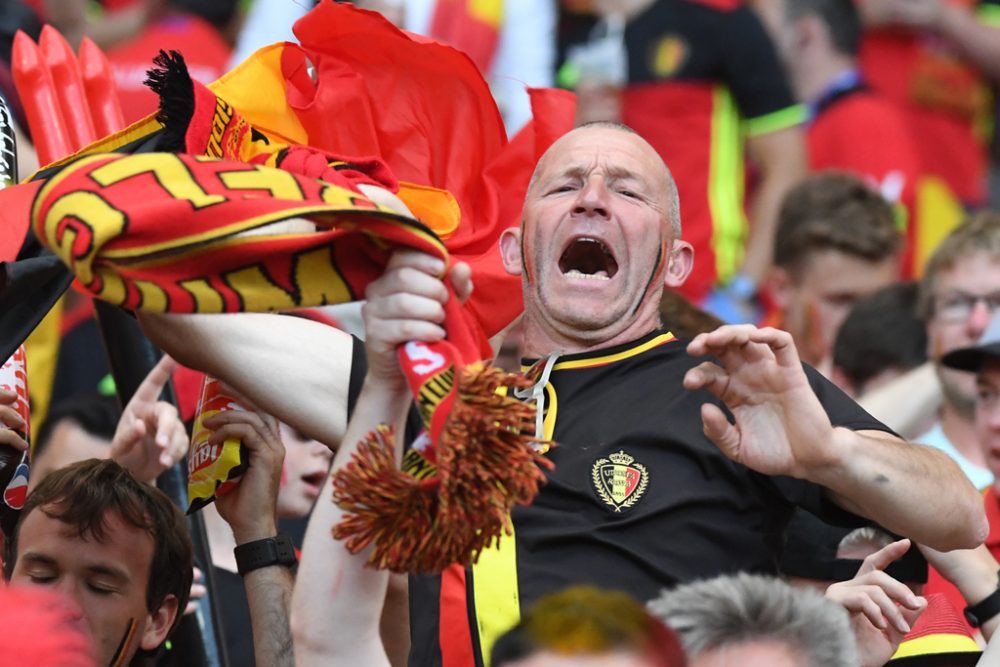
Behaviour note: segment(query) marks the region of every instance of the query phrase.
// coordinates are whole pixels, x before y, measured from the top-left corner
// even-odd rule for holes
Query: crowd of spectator
[[[399,28],[465,52],[488,83],[509,138],[531,131],[533,88],[560,87],[576,93],[575,129],[555,140],[534,166],[519,224],[500,234],[495,252],[504,271],[521,279],[524,314],[495,344],[498,366],[524,373],[535,385],[516,394],[538,408],[536,439],[557,444],[541,454],[554,465],[533,504],[512,509],[507,532],[468,565],[409,575],[376,569],[331,533],[350,512],[329,500],[332,482],[380,423],[400,434],[395,460],[410,475],[417,419],[396,348],[443,339],[446,302],[473,292],[476,268],[397,250],[358,303],[287,314],[178,315],[136,311],[136,319],[162,356],[126,401],[119,402],[91,296],[71,288],[59,302],[47,344],[28,339],[31,428],[16,410],[17,395],[0,387],[0,449],[32,451],[27,497],[15,526],[0,537],[7,587],[0,588],[0,618],[23,634],[0,647],[2,664],[72,665],[183,664],[176,627],[211,606],[222,651],[209,664],[513,667],[1000,665],[1000,482],[1000,142],[992,133],[1000,71],[1000,0],[354,0]],[[14,114],[22,176],[38,169],[25,100],[14,86],[13,35],[54,25],[74,47],[88,37],[106,52],[126,123],[155,115],[162,101],[144,82],[160,51],[179,51],[193,80],[209,84],[269,43],[296,39],[291,26],[327,0],[5,0],[0,6],[0,94]],[[207,418],[212,443],[242,442],[239,483],[198,510],[202,523],[191,525],[155,480],[184,464],[205,375],[222,380],[242,407]],[[353,191],[409,217],[394,177],[380,173]],[[0,254],[2,296],[21,244]]]

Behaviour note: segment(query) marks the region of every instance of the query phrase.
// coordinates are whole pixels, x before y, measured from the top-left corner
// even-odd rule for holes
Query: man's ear
[[[521,229],[518,227],[512,227],[503,231],[499,241],[502,260],[506,271],[512,275],[521,275],[523,267],[522,260]]]
[[[694,249],[687,241],[675,240],[669,251],[666,269],[664,273],[664,285],[669,288],[678,288],[685,282],[693,267],[694,255]]]
[[[791,304],[795,290],[795,286],[791,276],[787,269],[776,266],[772,266],[769,271],[766,281],[771,298],[779,310],[786,311]]]
[[[147,615],[145,628],[142,629],[140,648],[147,651],[155,649],[161,645],[166,638],[178,613],[180,613],[177,597],[171,594],[167,596],[155,611]]]

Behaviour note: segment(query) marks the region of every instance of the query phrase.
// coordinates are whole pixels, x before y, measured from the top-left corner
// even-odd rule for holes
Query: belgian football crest
[[[649,482],[649,475],[645,466],[635,461],[633,457],[621,450],[605,458],[600,458],[594,463],[592,471],[592,480],[599,497],[617,512],[630,508],[638,502],[644,493]]]

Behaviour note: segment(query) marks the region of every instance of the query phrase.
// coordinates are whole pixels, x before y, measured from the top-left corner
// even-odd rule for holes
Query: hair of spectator
[[[671,225],[675,240],[681,238],[682,230],[680,211],[680,201],[676,183],[666,162],[660,157],[666,180],[668,192],[668,207],[667,218]],[[608,129],[615,130],[630,134],[645,140],[641,135],[628,125],[617,121],[606,121],[602,120],[589,122],[576,127],[573,131],[584,129]],[[539,167],[542,161],[540,159],[529,181],[528,190],[530,191],[535,184],[539,173]]]
[[[899,251],[902,242],[891,205],[876,191],[870,188],[855,176],[844,172],[826,171],[805,178],[787,194],[780,209],[774,244],[774,264],[793,273],[797,272],[814,252],[832,250],[860,259],[875,262],[890,258]]]
[[[74,528],[80,537],[100,541],[105,538],[108,516],[117,516],[126,524],[146,532],[152,538],[154,547],[147,585],[146,604],[148,612],[155,612],[170,594],[178,599],[178,611],[171,630],[179,623],[190,593],[193,574],[192,548],[184,516],[168,497],[156,488],[137,480],[124,468],[112,460],[89,459],[52,471],[29,495],[22,510],[19,522],[7,540],[4,548],[5,576],[9,581],[15,567],[20,526],[32,511],[37,510]]]
[[[823,22],[827,29],[834,48],[843,55],[854,57],[858,55],[862,33],[862,24],[858,10],[853,0],[785,0],[786,21],[793,22],[805,16],[816,16]]]
[[[845,610],[815,590],[796,588],[777,578],[741,573],[686,584],[664,592],[648,604],[649,609],[679,634],[685,649],[692,659],[708,650],[766,641],[782,643],[803,660],[800,664],[812,667],[850,667],[858,664],[854,639]]]
[[[116,397],[87,393],[74,396],[61,401],[52,407],[32,443],[32,456],[35,461],[44,452],[57,426],[65,421],[75,424],[89,435],[109,441],[113,439],[122,412]]]
[[[840,558],[862,560],[868,555],[876,552],[894,542],[894,537],[882,529],[872,526],[863,526],[850,532],[842,538],[838,546],[837,557]],[[865,556],[859,557],[853,552],[860,551],[864,552]]]
[[[933,314],[933,309],[937,279],[940,272],[952,269],[961,261],[977,253],[986,253],[995,262],[1000,263],[1000,212],[984,210],[971,215],[948,235],[936,248],[926,263],[920,285],[918,305],[918,314],[926,322]]]
[[[833,367],[839,368],[860,393],[867,382],[886,369],[894,368],[903,371],[910,370],[927,361],[927,330],[917,311],[918,287],[913,281],[890,285],[860,299],[852,306],[836,336],[833,348]]]
[[[619,652],[632,653],[662,667],[681,667],[687,663],[678,637],[640,604],[624,592],[603,590],[588,586],[574,586],[542,598],[525,613],[517,625],[499,638],[493,646],[491,664],[498,667],[520,660],[540,652],[548,652],[566,656],[600,655]]]

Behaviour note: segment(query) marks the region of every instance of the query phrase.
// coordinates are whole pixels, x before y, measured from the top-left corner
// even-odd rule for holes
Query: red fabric
[[[3,189],[4,206],[0,208],[0,262],[7,261],[12,261],[16,258],[25,238],[30,221],[30,216],[26,214],[30,210],[33,199],[41,184],[22,184],[17,187]]]
[[[708,197],[708,179],[710,171],[713,100],[713,83],[671,81],[669,85],[645,84],[626,87],[623,93],[623,121],[646,139],[666,161],[675,179],[680,197],[684,239],[693,245],[695,252],[694,268],[680,292],[695,303],[699,303],[715,283],[717,277],[715,254],[712,248],[713,220]]]
[[[984,508],[988,520],[989,532],[984,544],[995,558],[1000,562],[1000,500],[995,487],[991,485],[983,491]],[[925,589],[925,593],[930,594],[938,593],[943,594],[956,609],[963,610],[968,604],[954,585],[939,574],[933,567],[929,567],[929,576]],[[974,632],[973,628],[969,625],[962,614],[961,621],[970,632]]]
[[[147,27],[136,37],[123,45],[110,49],[107,53],[119,92],[123,113],[127,123],[132,123],[156,111],[158,107],[158,100],[155,94],[143,85],[147,72],[152,66],[152,59],[162,50],[177,50],[183,55],[193,78],[206,84],[220,77],[226,70],[232,51],[215,28],[205,21],[195,16],[171,15]]]
[[[304,50],[286,44],[282,59],[288,102],[308,134],[310,146],[349,155],[379,155],[399,180],[446,189],[454,195],[461,210],[461,226],[445,240],[450,252],[473,265],[475,288],[469,306],[489,336],[513,320],[522,310],[520,279],[503,271],[496,242],[501,229],[519,224],[524,195],[536,161],[552,142],[574,126],[575,96],[562,90],[530,90],[535,120],[508,143],[499,112],[480,73],[465,53],[400,31],[379,15],[325,0],[293,27]],[[315,64],[319,82],[314,87],[305,75],[305,51]]]
[[[877,92],[861,91],[849,95],[823,110],[808,129],[807,138],[811,170],[840,169],[852,172],[862,177],[873,187],[887,194],[884,188],[892,181],[902,181],[901,197],[893,202],[902,204],[907,212],[907,241],[902,273],[909,278],[913,271],[913,250],[915,246],[919,221],[915,219],[915,187],[920,171],[920,161],[917,147],[906,127],[902,110]]]
[[[441,573],[439,634],[442,662],[442,667],[467,667],[475,664],[466,595],[467,590],[465,572],[465,568],[459,565],[452,565]]]
[[[178,364],[172,377],[177,403],[181,418],[185,422],[194,419],[200,396],[201,389],[205,374]]]
[[[453,46],[469,56],[482,72],[488,72],[497,50],[500,36],[500,25],[475,15],[469,10],[470,0],[436,0],[429,30],[430,36],[443,43]]]
[[[866,80],[904,110],[910,135],[919,138],[917,145],[925,171],[943,178],[959,199],[967,204],[982,203],[985,197],[987,156],[985,139],[977,135],[977,123],[984,121],[990,112],[989,99],[983,78],[973,68],[957,58],[937,37],[904,29],[866,30],[860,54],[861,67]],[[975,0],[955,0],[955,4],[971,6]]]

